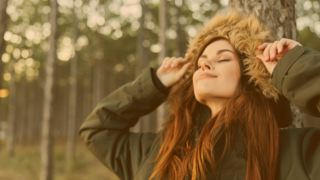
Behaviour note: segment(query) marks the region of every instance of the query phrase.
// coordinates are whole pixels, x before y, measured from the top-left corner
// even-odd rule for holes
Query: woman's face
[[[226,40],[217,40],[208,45],[200,56],[197,62],[198,67],[193,76],[193,85],[195,96],[198,101],[203,104],[208,104],[208,101],[219,99],[229,99],[235,94],[238,83],[240,79],[240,68],[238,63],[239,59],[236,52],[231,44]]]

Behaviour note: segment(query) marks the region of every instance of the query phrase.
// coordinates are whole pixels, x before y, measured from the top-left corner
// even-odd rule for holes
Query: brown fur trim
[[[265,42],[274,42],[275,40],[271,35],[270,30],[264,25],[253,15],[247,16],[239,13],[232,9],[227,15],[220,14],[216,14],[197,34],[194,38],[189,41],[189,47],[188,51],[189,55],[189,61],[195,63],[208,42],[215,38],[220,37],[227,39],[241,55],[241,60],[245,67],[245,74],[251,77],[249,81],[255,83],[255,84],[267,98],[272,98],[277,101],[279,92],[275,87],[270,84],[271,80],[271,76],[263,64],[255,55],[262,53],[262,51],[258,50],[258,46]],[[187,77],[191,75],[191,71],[188,72]]]

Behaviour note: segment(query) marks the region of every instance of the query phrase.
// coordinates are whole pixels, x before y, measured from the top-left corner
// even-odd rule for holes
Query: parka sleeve
[[[284,55],[279,61],[274,69],[272,76],[271,83],[274,86],[283,93],[284,96],[301,110],[301,111],[310,115],[320,117],[320,52],[301,46],[296,46]]]
[[[142,74],[133,81],[124,85],[110,94],[100,102],[86,119],[80,128],[79,133],[81,138],[89,149],[106,167],[112,171],[121,179],[133,179],[142,161],[146,158],[155,139],[156,135],[155,133],[133,133],[129,132],[129,128],[134,126],[140,117],[151,112],[156,108],[166,99],[167,95],[158,90],[153,83],[151,68],[147,68],[143,70]]]

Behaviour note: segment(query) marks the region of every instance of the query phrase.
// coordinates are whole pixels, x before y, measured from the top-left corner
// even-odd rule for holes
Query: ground
[[[75,158],[76,156],[75,164],[73,170],[67,171],[65,167],[65,145],[59,144],[60,145],[55,144],[54,153],[54,180],[118,180],[118,178],[113,174],[95,158],[83,144],[79,143],[77,146],[76,153]],[[12,157],[10,157],[6,154],[4,146],[0,150],[0,180],[38,180],[40,171],[40,145],[36,146],[24,147],[15,147],[15,155]]]

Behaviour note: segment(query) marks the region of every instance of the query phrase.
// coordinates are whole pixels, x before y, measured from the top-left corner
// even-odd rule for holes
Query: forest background
[[[140,74],[142,69],[148,66],[155,68],[159,66],[164,56],[183,56],[187,49],[188,39],[194,36],[199,28],[216,13],[228,11],[228,0],[168,0],[162,9],[160,0],[57,0],[56,6],[51,5],[54,0],[0,0],[0,151],[0,180],[31,180],[40,178],[43,164],[43,134],[49,133],[52,139],[46,149],[50,161],[50,175],[52,179],[65,180],[118,179],[93,157],[93,156],[79,140],[77,132],[81,124],[101,99],[122,85],[133,80]],[[296,24],[299,35],[298,41],[305,46],[320,51],[320,0],[296,0],[295,6],[296,16]],[[145,116],[131,131],[138,132],[156,131],[161,121],[150,121],[158,118],[156,110],[149,115]],[[300,125],[320,127],[320,122],[312,121]],[[49,92],[51,98],[46,98],[46,87],[52,79],[52,86]],[[53,70],[52,78],[48,80],[48,68]],[[46,109],[50,111],[50,116],[44,121]],[[57,13],[56,19],[52,19],[53,12]],[[47,63],[51,57],[52,64]]]

